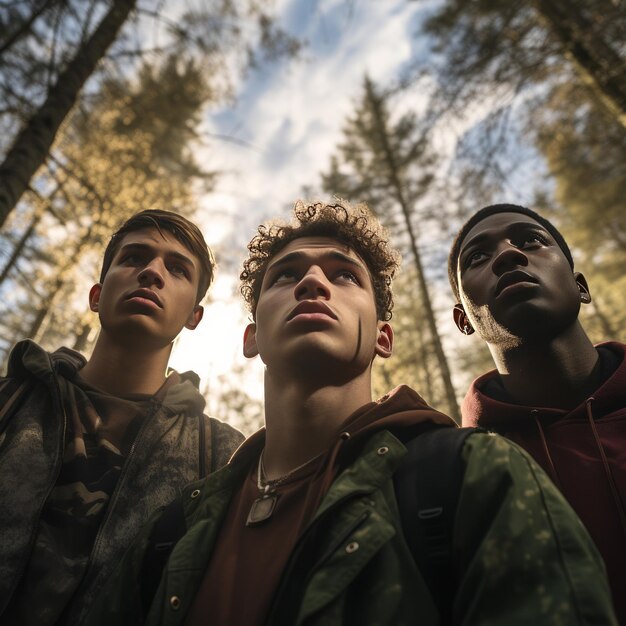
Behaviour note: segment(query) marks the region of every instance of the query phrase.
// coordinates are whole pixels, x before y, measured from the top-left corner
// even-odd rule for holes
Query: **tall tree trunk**
[[[433,345],[444,384],[445,394],[451,416],[458,422],[461,418],[450,371],[439,333],[425,276],[417,241],[411,221],[411,210],[400,175],[400,171],[391,148],[380,99],[375,93],[372,83],[368,80],[366,90],[369,103],[373,112],[389,171],[389,179],[402,213],[406,230],[409,236],[411,249],[416,270],[422,304],[432,339]]]
[[[86,349],[89,337],[92,330],[92,325],[88,322],[84,322],[79,329],[76,335],[74,343],[72,347],[75,351],[82,352]]]
[[[3,268],[0,274],[0,284],[1,286],[21,256],[28,241],[33,234],[36,228],[43,217],[44,211],[40,209],[37,209],[34,214],[28,227],[24,232],[17,243],[16,243],[11,256]]]
[[[114,0],[110,9],[89,39],[80,47],[75,56],[64,71],[60,73],[54,86],[50,89],[46,100],[18,135],[0,167],[0,227],[2,226],[28,186],[32,177],[45,160],[57,133],[62,123],[71,110],[82,87],[117,36],[120,29],[135,7],[137,0]]]
[[[584,14],[575,0],[534,0],[533,4],[553,35],[559,40],[566,53],[572,60],[583,78],[622,126],[626,127],[626,62],[612,46],[599,35],[591,22]]]
[[[68,276],[79,258],[84,249],[92,240],[92,230],[101,215],[83,232],[81,237],[77,242],[72,252],[67,255],[67,262],[58,268],[56,278],[48,292],[48,294],[41,302],[34,319],[26,336],[34,340],[40,339],[40,331],[56,300],[60,295],[63,288],[67,282]]]

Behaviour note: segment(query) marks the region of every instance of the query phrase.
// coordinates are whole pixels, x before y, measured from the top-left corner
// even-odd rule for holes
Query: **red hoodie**
[[[513,404],[507,397],[496,370],[487,373],[473,382],[462,405],[463,426],[479,426],[508,437],[530,453],[554,481],[588,529],[605,561],[619,623],[626,625],[626,345],[615,342],[608,342],[597,346],[603,368],[612,371],[602,385],[583,403],[571,411]]]

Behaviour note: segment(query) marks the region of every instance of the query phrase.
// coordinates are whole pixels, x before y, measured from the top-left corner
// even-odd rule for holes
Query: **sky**
[[[170,364],[178,370],[192,369],[198,373],[207,392],[208,408],[212,409],[211,388],[236,365],[244,368],[247,392],[254,397],[261,398],[263,366],[259,359],[248,361],[241,355],[241,341],[248,319],[238,294],[238,272],[244,259],[245,247],[260,223],[270,218],[287,217],[295,200],[303,196],[303,187],[319,188],[320,172],[328,168],[330,158],[341,139],[342,127],[358,96],[366,73],[378,84],[389,84],[397,78],[399,72],[419,50],[420,43],[414,36],[420,13],[428,3],[388,0],[288,0],[277,3],[280,25],[306,42],[298,60],[265,66],[239,83],[236,101],[206,117],[203,130],[208,136],[228,136],[234,141],[214,140],[203,156],[205,166],[222,172],[214,192],[203,198],[201,211],[197,216],[206,238],[218,257],[218,273],[202,323],[195,331],[184,331],[175,347]]]
[[[170,365],[179,371],[194,370],[200,377],[209,413],[220,418],[219,392],[227,387],[242,385],[248,395],[260,402],[263,395],[263,364],[258,357],[247,361],[242,354],[243,332],[250,321],[238,291],[238,277],[248,244],[258,225],[272,218],[288,218],[295,201],[300,198],[330,200],[320,189],[320,174],[329,168],[330,159],[343,139],[342,129],[361,95],[366,74],[382,89],[396,84],[401,74],[417,60],[426,67],[434,62],[427,38],[418,32],[425,17],[440,5],[438,0],[276,0],[278,23],[305,43],[298,59],[265,65],[238,81],[235,100],[217,110],[211,110],[203,121],[202,132],[209,145],[198,150],[198,159],[207,169],[219,172],[215,189],[201,199],[201,211],[195,216],[218,260],[217,278],[211,289],[203,321],[195,331],[183,331],[174,348]],[[430,294],[438,319],[438,326],[447,355],[453,355],[460,338],[452,320],[452,295],[448,285],[445,261],[451,241],[441,232],[424,234],[423,223],[419,242],[427,265],[432,265]],[[480,122],[494,104],[480,100],[460,119],[449,120],[435,131],[434,140],[442,160],[438,173],[445,191],[450,185],[448,166],[460,139],[470,131],[480,133]],[[537,159],[522,155],[516,147],[505,201],[523,204],[531,202],[534,190],[529,181],[538,180]],[[410,111],[421,115],[429,103],[423,82],[394,96],[390,112],[393,118]],[[454,384],[461,390],[467,383],[465,372],[454,372],[455,361],[450,359]],[[468,340],[478,348],[478,337]]]

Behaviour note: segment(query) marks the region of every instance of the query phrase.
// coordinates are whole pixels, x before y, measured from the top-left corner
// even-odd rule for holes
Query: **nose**
[[[505,242],[498,251],[492,262],[492,271],[498,276],[500,276],[504,273],[518,267],[524,267],[528,265],[528,259],[524,252],[510,242]]]
[[[140,284],[143,287],[154,285],[158,288],[163,288],[164,284],[163,273],[163,268],[158,259],[152,259],[147,265],[142,268],[137,277]]]
[[[312,266],[305,274],[295,286],[295,296],[297,300],[315,299],[319,298],[330,299],[330,287],[326,276],[321,268],[317,266]]]

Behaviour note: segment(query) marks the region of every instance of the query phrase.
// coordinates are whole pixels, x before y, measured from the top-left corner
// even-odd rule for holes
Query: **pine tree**
[[[426,145],[415,116],[411,114],[404,115],[392,125],[387,109],[385,96],[379,93],[371,80],[366,77],[361,101],[354,116],[349,119],[344,129],[345,142],[339,146],[339,156],[333,157],[329,173],[322,176],[324,189],[328,192],[364,201],[391,227],[400,232],[407,240],[412,262],[414,266],[417,291],[422,308],[424,324],[420,326],[420,338],[429,337],[445,390],[445,397],[450,413],[455,419],[459,419],[458,405],[448,363],[444,352],[430,293],[419,244],[419,232],[416,225],[421,216],[417,212],[418,202],[431,182],[433,160],[426,150]]]

